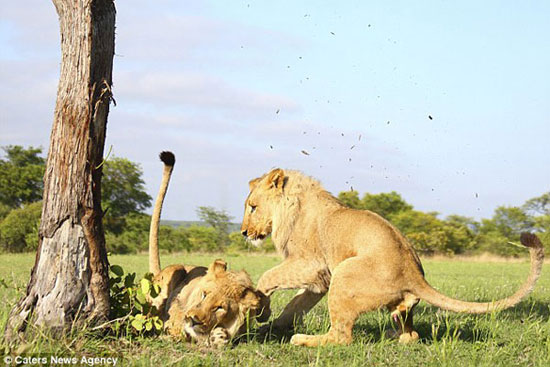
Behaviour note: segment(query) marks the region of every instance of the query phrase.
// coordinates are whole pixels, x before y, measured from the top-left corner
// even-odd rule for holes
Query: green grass
[[[43,333],[21,345],[18,352],[27,355],[52,355],[80,358],[84,355],[96,357],[118,357],[124,365],[151,366],[189,365],[256,366],[368,366],[372,365],[413,366],[550,366],[550,266],[545,265],[541,279],[532,295],[513,309],[486,315],[466,315],[443,312],[422,302],[416,309],[415,324],[422,340],[414,345],[402,345],[384,338],[384,329],[389,326],[389,314],[383,311],[362,315],[354,329],[354,342],[349,346],[332,346],[309,349],[273,341],[264,343],[253,341],[222,350],[211,350],[171,340],[167,337],[149,338],[105,338],[89,332],[75,332],[60,339],[51,337]],[[527,263],[488,263],[442,260],[424,260],[428,281],[446,294],[466,300],[492,300],[511,294],[526,277],[529,267]],[[34,261],[33,254],[0,255],[0,278],[7,286],[0,285],[0,330],[4,329],[9,310],[24,290]],[[279,258],[267,255],[195,255],[184,254],[162,256],[163,265],[180,262],[206,265],[216,258],[223,257],[233,269],[247,269],[255,282],[264,271],[279,263]],[[326,298],[309,313],[303,325],[298,327],[298,332],[316,334],[327,332],[329,326]],[[110,256],[110,264],[119,264],[127,271],[134,271],[141,275],[147,270],[147,255]],[[274,294],[272,304],[274,314],[279,313],[294,293],[289,291]]]

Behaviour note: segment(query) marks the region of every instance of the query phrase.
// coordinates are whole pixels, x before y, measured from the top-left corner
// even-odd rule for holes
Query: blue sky
[[[374,2],[356,1],[230,1],[134,1],[117,1],[117,32],[113,90],[118,104],[110,110],[106,149],[142,164],[149,193],[154,197],[162,174],[157,152],[168,149],[176,153],[177,163],[163,214],[165,219],[196,219],[195,208],[203,204],[225,209],[239,222],[249,180],[275,167],[298,169],[319,179],[333,193],[353,188],[361,193],[397,191],[419,210],[489,218],[498,205],[516,205],[550,190],[550,41],[550,3],[543,1],[415,1]],[[0,145],[15,144],[48,147],[60,62],[57,16],[50,1],[3,2],[0,7]]]

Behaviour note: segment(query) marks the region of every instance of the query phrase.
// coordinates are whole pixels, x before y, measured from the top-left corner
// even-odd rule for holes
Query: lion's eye
[[[207,295],[207,293],[203,291],[201,296],[202,298],[203,301],[206,297]]]
[[[219,306],[215,308],[214,311],[215,312],[224,310],[223,306]]]
[[[251,205],[250,208],[250,213],[256,212],[255,211],[257,206],[253,205]]]

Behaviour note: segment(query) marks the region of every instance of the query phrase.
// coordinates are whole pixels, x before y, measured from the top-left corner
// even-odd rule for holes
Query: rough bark
[[[111,92],[114,49],[115,9],[113,0],[52,0],[58,13],[60,24],[62,59],[59,85],[44,182],[44,196],[38,247],[35,263],[26,292],[12,310],[7,324],[5,336],[9,340],[27,327],[30,323],[56,330],[63,330],[79,321],[91,322],[108,317],[109,307],[108,278],[108,266],[102,222],[101,199],[101,182],[103,153]]]

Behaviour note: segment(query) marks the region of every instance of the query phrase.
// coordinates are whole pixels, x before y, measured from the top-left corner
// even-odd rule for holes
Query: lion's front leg
[[[269,295],[278,289],[291,289],[300,288],[302,289],[285,308],[282,313],[272,324],[263,326],[260,330],[260,335],[264,335],[268,333],[272,333],[278,336],[282,336],[292,330],[295,323],[300,323],[306,313],[317,304],[327,291],[330,283],[330,272],[320,264],[301,261],[285,261],[280,265],[266,272],[260,279],[258,286],[259,291]]]
[[[315,293],[323,293],[327,291],[330,283],[330,273],[325,265],[317,262],[310,262],[299,259],[293,260],[289,258],[279,265],[265,272],[261,277],[258,283],[257,290],[263,293],[264,295],[269,296],[276,290],[281,289],[307,289]]]
[[[273,328],[284,329],[291,329],[296,324],[300,323],[305,315],[322,299],[326,292],[320,293],[315,293],[305,289],[299,291],[295,297],[290,301],[281,314],[273,323]]]

